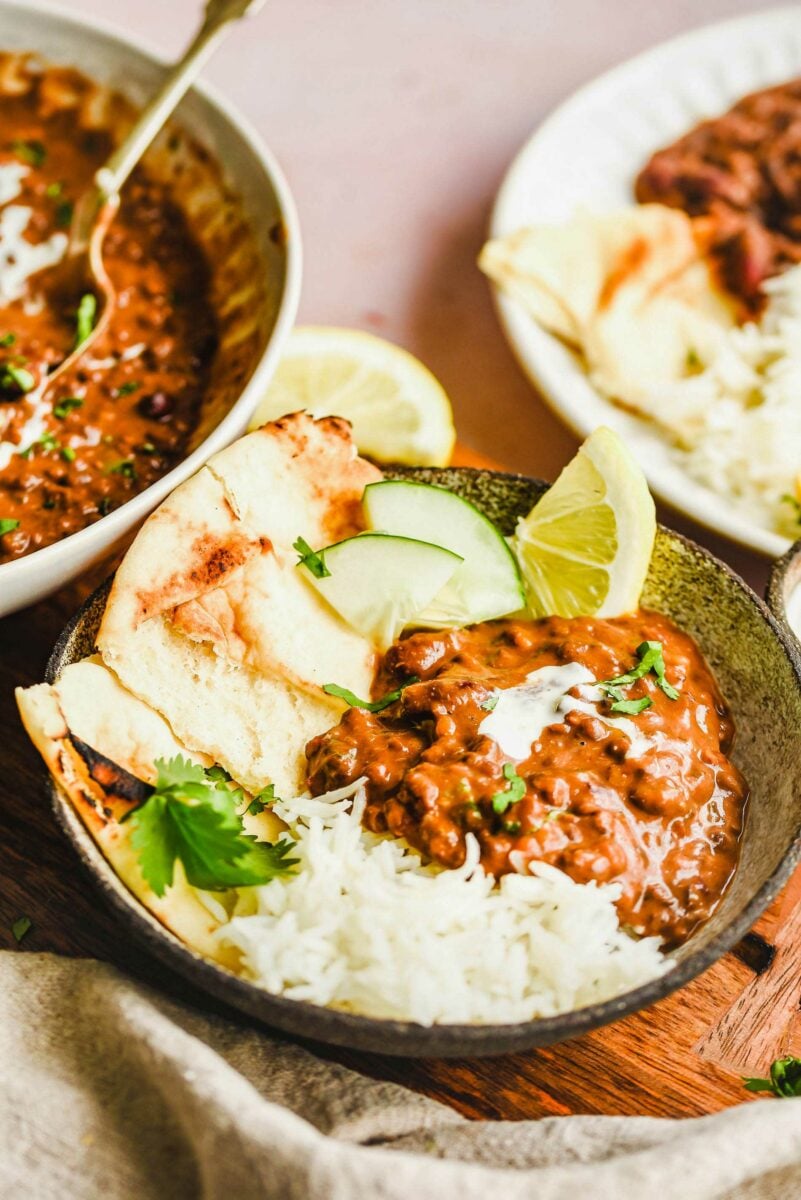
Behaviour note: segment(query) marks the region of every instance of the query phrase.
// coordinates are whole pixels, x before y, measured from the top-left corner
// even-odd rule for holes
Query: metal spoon
[[[203,22],[182,58],[172,67],[161,88],[143,110],[132,128],[105,165],[96,172],[92,186],[76,202],[65,255],[59,266],[52,269],[46,290],[49,295],[76,302],[82,297],[95,297],[79,326],[75,347],[44,380],[46,390],[85,353],[107,326],[115,303],[116,294],[103,262],[103,241],[120,205],[120,190],[139,160],[155,138],[233,22],[262,7],[264,0],[207,0]]]

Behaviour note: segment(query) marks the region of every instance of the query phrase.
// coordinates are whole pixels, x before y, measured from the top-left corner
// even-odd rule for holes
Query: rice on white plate
[[[480,868],[478,843],[468,834],[468,861],[456,871],[424,865],[416,852],[396,838],[374,836],[360,826],[365,800],[363,781],[315,799],[304,797],[276,803],[273,810],[288,825],[298,863],[295,875],[242,891],[231,919],[216,899],[204,892],[203,899],[226,923],[215,936],[240,951],[246,975],[272,993],[375,1017],[411,1020],[427,1026],[438,1023],[514,1023],[573,1010],[613,997],[662,974],[670,967],[655,938],[636,940],[621,930],[616,910],[617,885],[577,884],[558,869],[539,863],[530,874],[506,874],[498,884]]]
[[[707,362],[689,360],[687,378],[652,389],[635,407],[641,414],[658,423],[674,442],[676,460],[694,479],[732,500],[735,506],[756,521],[793,539],[799,535],[799,510],[788,496],[801,500],[797,482],[801,468],[801,265],[762,284],[769,300],[759,323],[751,322],[722,332],[716,354]]]

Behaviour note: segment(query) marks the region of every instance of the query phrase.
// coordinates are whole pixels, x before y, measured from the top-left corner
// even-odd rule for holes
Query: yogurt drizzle
[[[644,735],[633,721],[624,717],[612,717],[601,712],[597,706],[605,698],[590,672],[583,664],[572,662],[561,666],[545,666],[530,673],[523,684],[499,691],[494,709],[480,723],[479,732],[493,739],[510,759],[521,761],[529,757],[532,745],[537,741],[545,728],[562,723],[569,712],[578,711],[596,718],[612,729],[625,733],[631,744],[626,757],[640,757],[649,747],[652,741]],[[574,687],[580,692],[578,697],[569,694]]]

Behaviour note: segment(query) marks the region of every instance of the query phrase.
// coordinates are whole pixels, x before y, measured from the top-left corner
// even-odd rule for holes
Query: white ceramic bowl
[[[58,589],[110,553],[165,496],[200,467],[207,458],[243,433],[269,380],[294,321],[299,297],[301,273],[301,242],[297,214],[289,187],[276,161],[249,124],[207,85],[197,84],[177,109],[176,122],[208,149],[223,171],[225,182],[236,195],[265,262],[275,261],[276,249],[269,230],[280,221],[287,235],[281,277],[276,282],[272,318],[263,336],[259,357],[241,394],[206,437],[169,473],[97,523],[20,559],[0,566],[0,617],[31,604]],[[139,104],[160,84],[166,70],[152,50],[96,21],[83,20],[37,0],[22,3],[0,0],[0,31],[3,50],[34,50],[49,62],[72,65],[100,83],[111,85]]]
[[[516,156],[498,193],[491,222],[491,234],[497,238],[531,223],[563,224],[579,210],[608,211],[634,203],[634,178],[655,150],[672,142],[704,118],[720,115],[745,94],[801,75],[801,6],[759,12],[692,31],[645,52],[585,85],[548,117]],[[776,558],[788,548],[790,540],[759,524],[725,497],[689,477],[656,427],[614,405],[592,386],[582,362],[561,342],[544,331],[516,301],[496,292],[501,325],[522,367],[558,415],[582,439],[601,423],[613,427],[627,440],[644,470],[652,490],[676,511],[760,553]]]

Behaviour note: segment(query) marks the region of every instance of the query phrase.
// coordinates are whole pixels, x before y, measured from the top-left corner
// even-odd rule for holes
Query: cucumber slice
[[[417,623],[416,617],[443,588],[462,562],[461,556],[439,546],[413,539],[368,532],[342,541],[320,551],[318,556],[329,575],[320,577],[301,562],[298,566],[308,580],[349,625],[383,650],[393,643],[408,624]]]
[[[368,485],[365,490],[363,502],[368,523],[372,529],[415,538],[425,537],[459,554],[464,562],[428,606],[414,618],[415,625],[432,628],[462,626],[500,617],[525,609],[525,595],[521,575],[515,558],[500,532],[475,506],[447,489],[418,482],[387,480]]]

